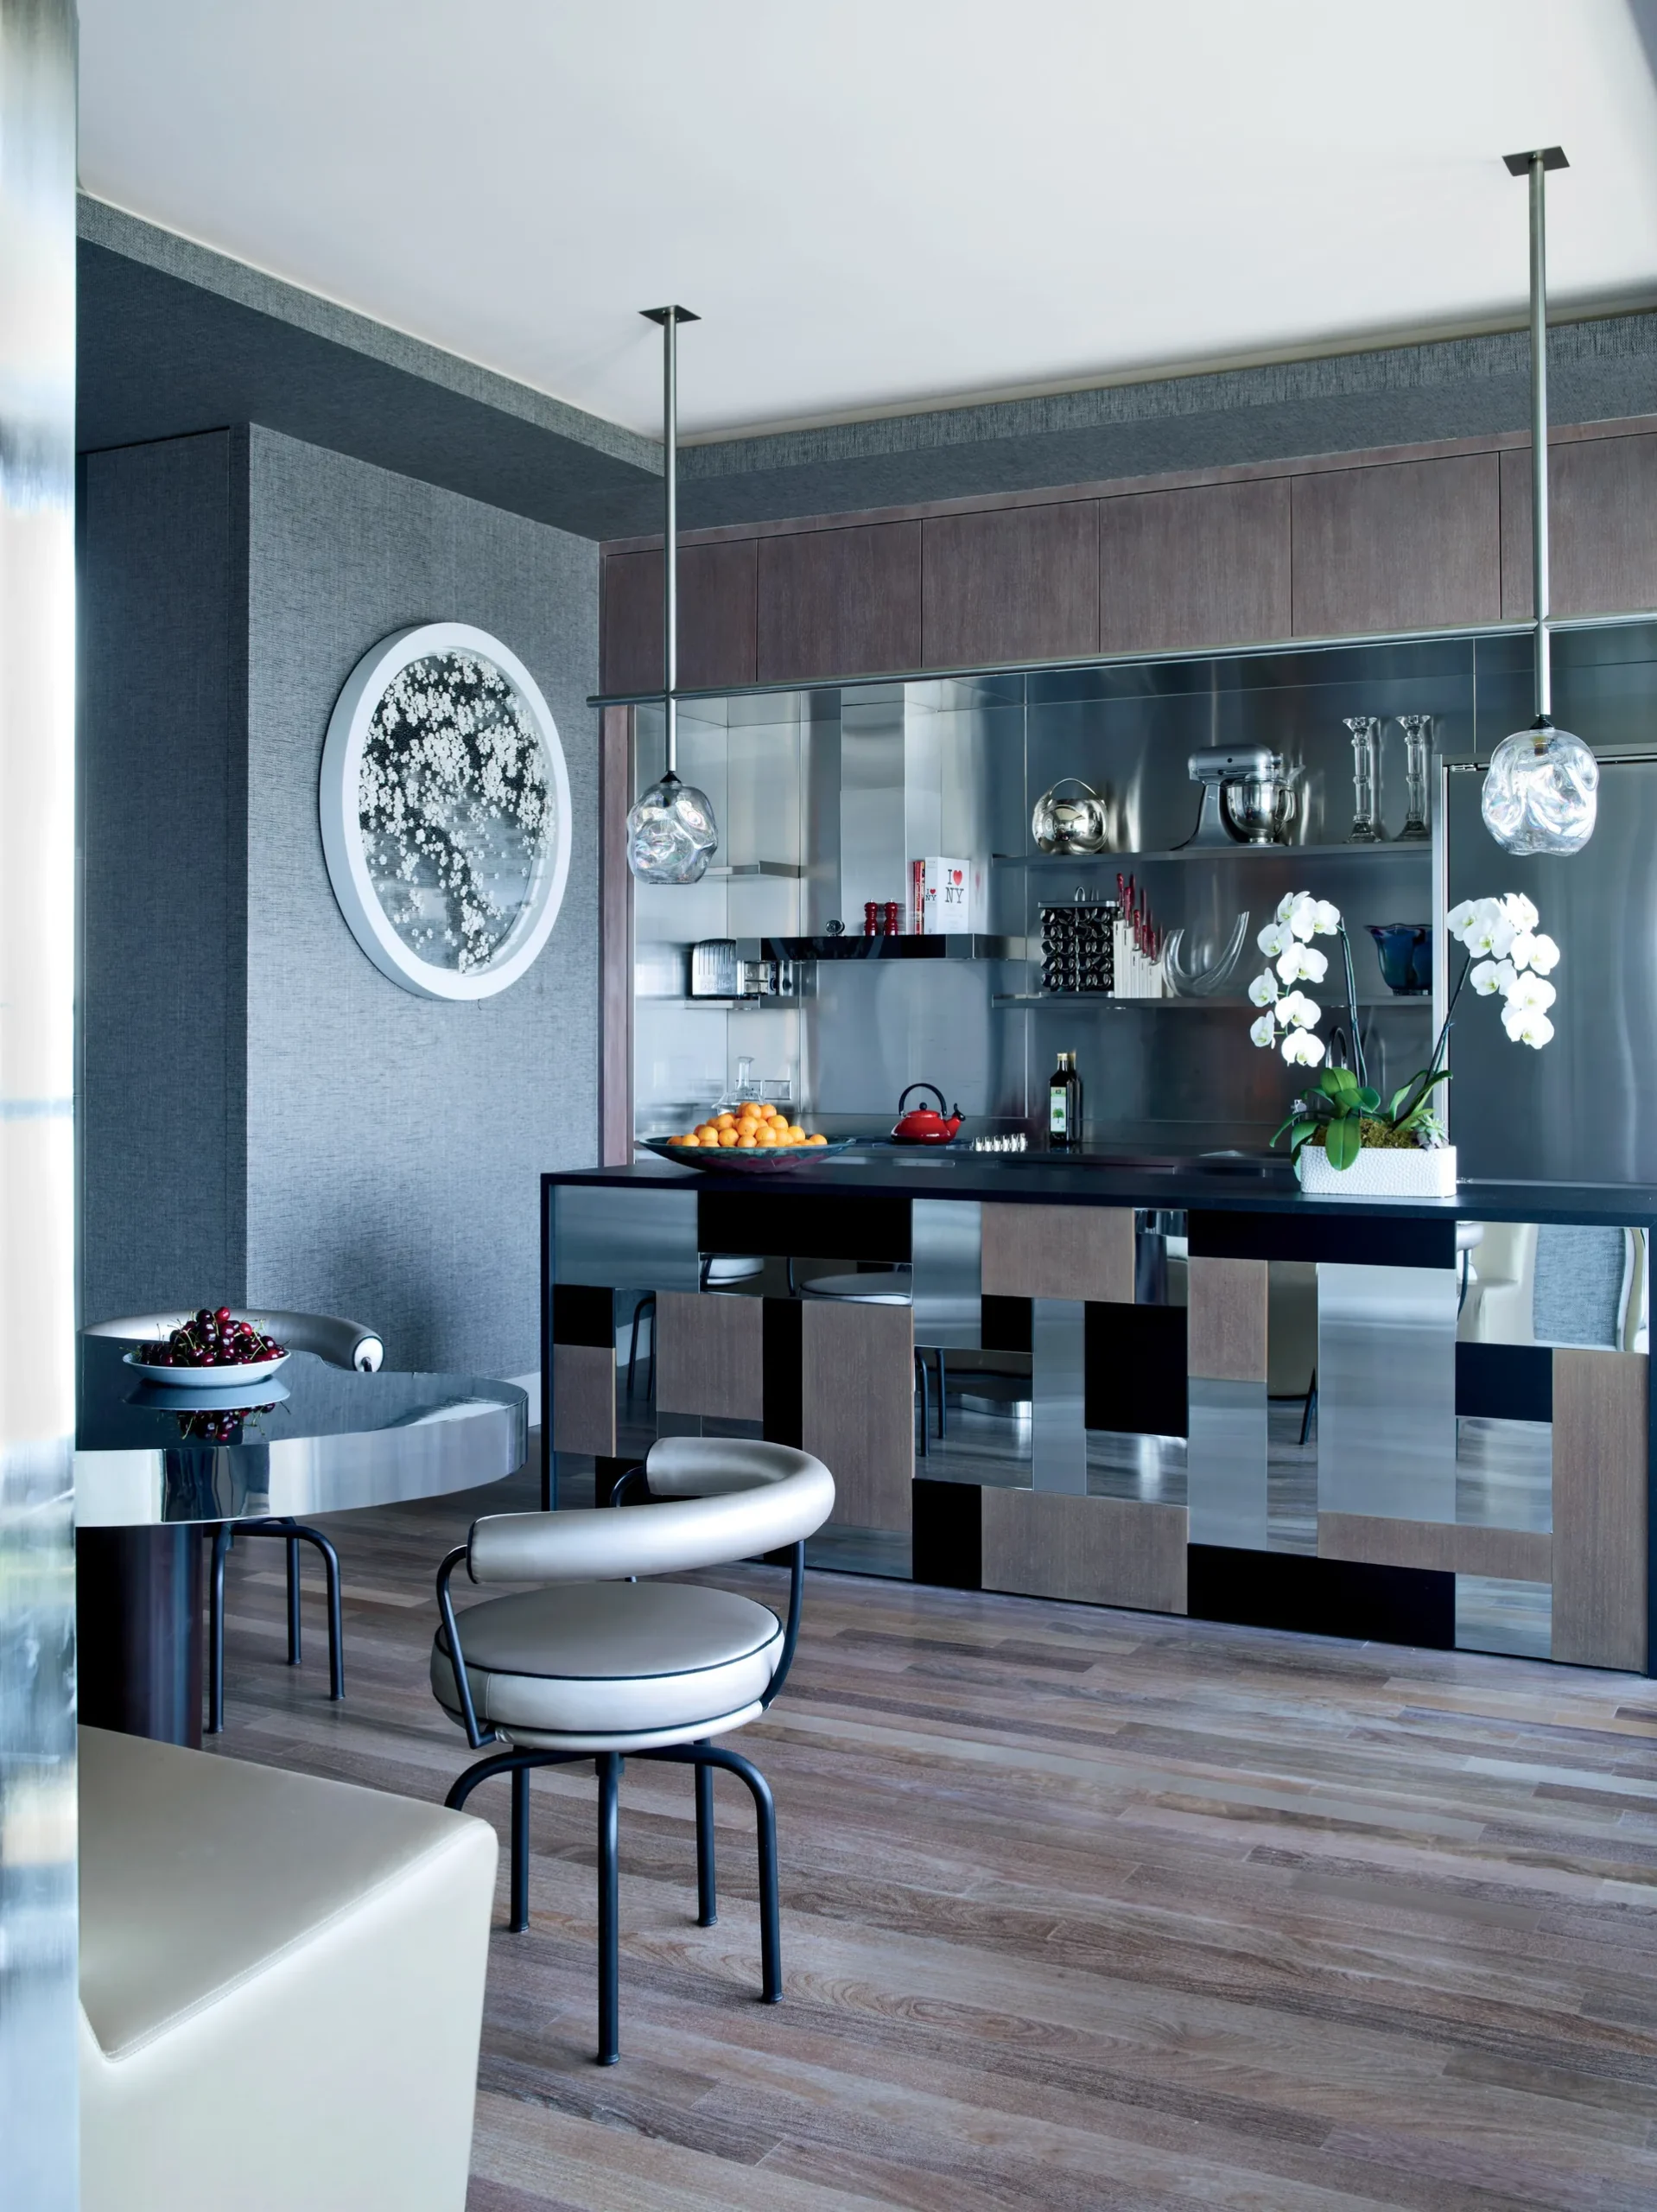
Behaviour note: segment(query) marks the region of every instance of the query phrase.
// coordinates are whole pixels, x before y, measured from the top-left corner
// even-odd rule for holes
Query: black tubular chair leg
[[[302,1661],[302,1617],[299,1542],[296,1536],[289,1535],[286,1543],[288,1625],[288,1664],[297,1667]]]
[[[944,1350],[939,1346],[936,1355],[938,1363],[938,1414],[937,1433],[941,1441],[947,1437],[947,1377]]]
[[[712,1767],[699,1761],[695,1770],[698,1889],[698,1925],[706,1928],[717,1924],[715,1839]]]
[[[619,1758],[611,1751],[595,1759],[598,1779],[598,1892],[599,2045],[596,2062],[603,2066],[614,2065],[619,2060]]]
[[[784,1993],[780,1961],[780,1904],[774,1799],[764,1775],[740,1754],[706,1741],[648,1750],[636,1756],[665,1762],[724,1769],[742,1779],[753,1798],[756,1811],[762,1957],[762,1998],[767,2003],[780,2002]]]
[[[1307,1444],[1311,1426],[1317,1413],[1317,1373],[1314,1367],[1309,1389],[1305,1399],[1298,1441],[1303,1447]]]
[[[524,1932],[529,1926],[528,1888],[529,1885],[529,1770],[520,1764],[511,1770],[511,1893],[510,1932]]]
[[[206,1733],[223,1732],[225,1702],[224,1655],[225,1640],[225,1563],[234,1535],[229,1523],[220,1523],[213,1534],[210,1586],[209,1713]]]
[[[917,1375],[917,1384],[920,1399],[919,1456],[924,1459],[928,1456],[930,1421],[930,1372],[924,1351],[917,1349],[914,1355]]]

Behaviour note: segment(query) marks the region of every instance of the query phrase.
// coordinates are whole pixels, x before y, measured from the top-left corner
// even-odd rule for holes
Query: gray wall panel
[[[256,428],[251,434],[249,721],[248,1294],[269,1303],[348,1312],[384,1332],[390,1363],[514,1374],[537,1363],[538,1173],[597,1160],[597,723],[584,701],[597,683],[597,554],[591,543],[444,491]],[[566,748],[575,822],[566,900],[546,950],[522,982],[475,1005],[428,1001],[400,989],[372,967],[346,929],[327,881],[317,823],[317,777],[327,721],[340,688],[365,650],[397,627],[433,619],[468,620],[501,637],[527,664],[545,693]]]
[[[245,1296],[243,1158],[245,810],[244,696],[233,482],[244,442],[221,432],[86,457],[83,490],[81,698],[84,880],[82,1021],[83,1313],[89,1320],[217,1294]]]

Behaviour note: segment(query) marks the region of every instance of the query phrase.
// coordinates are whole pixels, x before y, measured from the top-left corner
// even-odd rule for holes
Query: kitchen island
[[[1652,1472],[1647,1355],[1628,1327],[1588,1320],[1570,1343],[1469,1336],[1466,1308],[1481,1237],[1517,1224],[1560,1265],[1628,1254],[1620,1314],[1640,1297],[1657,1189],[1473,1181],[1451,1199],[1380,1202],[1303,1196],[1283,1167],[1246,1157],[986,1155],[868,1146],[819,1163],[762,1175],[657,1162],[543,1177],[545,1495],[590,1465],[599,1496],[657,1433],[759,1433],[816,1452],[835,1472],[840,1498],[819,1561],[944,1584],[1421,1644],[1523,1650],[1569,1662],[1654,1672],[1649,1605]],[[1267,1395],[1294,1344],[1303,1362],[1290,1404]]]

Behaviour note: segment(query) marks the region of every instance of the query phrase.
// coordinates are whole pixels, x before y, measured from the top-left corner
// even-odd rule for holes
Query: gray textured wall
[[[384,1332],[390,1363],[517,1374],[537,1363],[538,1173],[597,1159],[597,723],[584,701],[597,686],[597,555],[588,541],[255,427],[251,438],[249,620],[247,1278],[250,1300],[352,1314]],[[526,664],[546,695],[567,752],[575,820],[569,884],[549,944],[527,976],[506,992],[473,1005],[417,999],[379,974],[350,937],[328,887],[318,825],[317,771],[337,692],[364,652],[392,630],[438,619],[470,621],[499,636]]]
[[[245,878],[244,623],[244,504],[238,495],[246,438],[224,431],[86,457],[81,493],[79,722],[83,864],[80,1116],[84,1317],[91,1319],[244,1289],[245,1209],[243,1174]]]
[[[82,1077],[85,1307],[87,1319],[211,1294],[350,1314],[382,1330],[391,1363],[513,1375],[536,1364],[539,1172],[597,1158],[596,718],[583,703],[597,684],[597,551],[590,541],[255,427],[86,457],[82,522],[85,899]],[[328,719],[340,688],[362,654],[392,630],[439,618],[470,621],[499,636],[526,662],[548,698],[567,753],[575,819],[568,889],[549,944],[527,977],[492,1001],[457,1006],[416,998],[378,974],[355,944],[332,898],[318,830],[318,772]]]

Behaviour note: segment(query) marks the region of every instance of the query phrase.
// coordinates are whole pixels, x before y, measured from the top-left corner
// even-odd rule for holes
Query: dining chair
[[[436,1580],[441,1623],[431,1652],[433,1694],[475,1751],[493,1741],[507,1747],[467,1767],[446,1797],[457,1811],[484,1781],[511,1774],[511,1930],[528,1928],[529,1774],[536,1767],[593,1760],[598,1779],[599,2064],[619,2059],[619,1789],[626,1757],[692,1765],[695,1772],[699,1926],[716,1920],[713,1776],[717,1768],[738,1776],[754,1798],[758,1834],[763,2000],[782,1999],[775,1808],[764,1776],[719,1738],[759,1718],[781,1692],[797,1646],[803,1592],[804,1541],[829,1516],[835,1491],[830,1471],[810,1454],[778,1444],[735,1439],[663,1438],[618,1482],[611,1507],[483,1516],[443,1561]],[[791,1548],[787,1623],[757,1600],[713,1586],[652,1579],[768,1554]],[[535,1583],[538,1588],[475,1604],[456,1617],[450,1580],[462,1563],[473,1583]]]
[[[336,1550],[326,1534],[290,1516],[273,1516],[213,1526],[210,1575],[209,1711],[206,1733],[222,1732],[224,1726],[225,1562],[236,1536],[276,1537],[286,1544],[288,1664],[297,1667],[302,1661],[300,1544],[308,1543],[322,1558],[327,1592],[331,1702],[342,1700],[345,1695],[340,1570]],[[285,1310],[238,1308],[238,1314],[290,1351],[308,1352],[337,1367],[365,1373],[378,1371],[384,1361],[384,1344],[377,1331],[346,1318]],[[138,1342],[162,1340],[193,1315],[178,1311],[124,1317],[92,1325],[85,1333]]]

